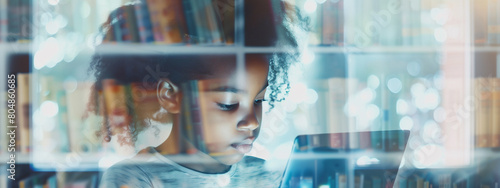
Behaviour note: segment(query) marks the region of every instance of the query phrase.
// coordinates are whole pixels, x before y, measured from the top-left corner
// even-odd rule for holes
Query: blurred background
[[[289,71],[290,91],[286,100],[275,104],[273,111],[264,110],[261,133],[249,155],[265,158],[270,169],[283,169],[290,156],[295,136],[307,134],[338,133],[352,133],[348,139],[349,144],[340,146],[360,153],[354,158],[403,156],[400,166],[386,166],[387,169],[399,169],[401,179],[398,186],[481,187],[498,187],[500,183],[500,58],[500,0],[285,0],[310,19],[310,32],[299,36],[301,56]],[[1,121],[0,160],[9,161],[9,128],[3,125],[17,125],[16,159],[19,170],[18,177],[36,177],[44,184],[55,178],[67,184],[77,182],[90,186],[97,185],[99,172],[124,159],[134,156],[140,149],[162,143],[169,133],[171,127],[160,124],[141,129],[136,141],[127,137],[127,130],[121,134],[128,144],[119,143],[119,134],[112,136],[109,142],[103,142],[102,127],[103,117],[87,112],[90,102],[107,109],[126,108],[130,112],[117,118],[133,118],[134,104],[157,95],[146,90],[135,89],[134,84],[111,84],[104,88],[102,96],[134,101],[127,107],[120,103],[92,101],[92,85],[96,78],[87,71],[95,53],[103,56],[138,55],[200,55],[231,54],[241,63],[245,54],[252,53],[272,54],[284,50],[274,46],[248,46],[240,39],[245,34],[241,30],[221,27],[220,19],[237,23],[243,20],[241,1],[204,0],[199,2],[193,0],[165,2],[143,0],[139,3],[126,0],[80,0],[0,0],[0,64],[3,75],[16,75],[15,87],[10,86],[10,77],[2,76],[0,80]],[[394,185],[394,178],[357,170],[354,177],[343,180],[337,174],[335,183],[309,181],[299,182],[296,186],[315,187],[330,187],[344,181],[350,187],[361,185],[369,187]],[[361,131],[410,130],[407,142],[394,141],[398,136],[387,134],[353,134]],[[10,118],[9,95],[11,87],[16,91],[15,118]],[[170,6],[175,8],[159,18],[153,16]],[[2,178],[0,185],[17,186]],[[366,135],[370,144],[363,146],[362,140]],[[172,30],[155,30],[159,25]],[[80,171],[78,176],[67,172]],[[356,164],[341,162],[350,167]],[[120,19],[109,19],[110,14]],[[183,35],[182,28],[188,31]]]

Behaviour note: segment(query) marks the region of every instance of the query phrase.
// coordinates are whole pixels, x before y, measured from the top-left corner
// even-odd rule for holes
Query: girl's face
[[[183,94],[181,116],[181,127],[183,127],[184,137],[199,150],[209,155],[221,163],[227,165],[233,164],[241,160],[245,153],[250,151],[254,141],[258,136],[262,114],[262,102],[264,98],[267,86],[268,64],[268,60],[263,56],[254,55],[247,56],[245,65],[239,66],[235,64],[220,66],[214,66],[210,72],[217,76],[213,79],[204,79],[193,82],[188,82],[182,89]]]

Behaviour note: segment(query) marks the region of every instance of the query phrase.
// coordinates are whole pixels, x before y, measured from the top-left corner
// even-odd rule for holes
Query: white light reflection
[[[380,162],[381,161],[376,158],[371,158],[367,156],[363,156],[359,158],[358,159],[356,162],[357,165],[360,166],[365,166],[375,164],[379,164]]]
[[[392,78],[388,80],[387,85],[388,89],[393,93],[395,93],[395,94],[400,92],[402,88],[402,84],[400,79],[396,78]]]
[[[35,53],[34,58],[34,68],[39,69],[40,69],[46,66],[48,67],[52,67],[54,66],[64,58],[64,52],[60,49],[60,45],[57,39],[52,37],[50,37],[41,44],[38,51]]]
[[[301,103],[308,97],[308,92],[307,94],[308,89],[306,85],[307,84],[300,82],[302,83],[297,83],[291,86],[289,96],[290,101],[291,101],[296,104],[300,104]]]
[[[446,110],[444,108],[440,107],[439,107],[435,109],[433,115],[435,121],[438,122],[444,122],[446,119]]]
[[[41,139],[45,139],[43,135],[44,135],[45,132],[50,132],[54,131],[56,123],[56,122],[55,118],[51,118],[46,116],[42,111],[42,108],[40,108],[33,113],[33,121],[36,122],[37,125],[41,125],[34,129],[39,131],[34,131],[35,138],[36,137]]]
[[[429,144],[427,145],[421,146],[414,150],[412,154],[412,163],[418,168],[427,168],[432,166],[437,165],[443,161],[445,153],[444,151],[446,151],[441,146],[433,144]]]
[[[307,13],[314,13],[316,11],[317,7],[317,5],[315,1],[313,0],[307,0],[304,4],[304,9],[306,12]]]
[[[417,97],[421,95],[425,92],[426,88],[422,83],[416,83],[412,85],[410,90],[412,95],[412,97],[416,98]]]
[[[57,115],[58,113],[58,104],[52,101],[44,101],[40,106],[40,111],[42,114],[43,115],[47,117],[53,117]]]
[[[399,125],[402,130],[411,130],[414,124],[412,118],[408,116],[403,116],[405,117],[401,118]]]
[[[302,63],[306,65],[308,65],[314,62],[315,58],[315,54],[311,51],[309,50],[305,50],[302,55],[301,58]]]
[[[427,109],[432,110],[438,107],[438,106],[440,102],[440,97],[439,93],[436,89],[432,88],[430,88],[425,92],[424,97],[425,95],[424,100],[426,105],[425,106]]]
[[[433,143],[434,141],[438,141],[440,134],[441,130],[438,124],[435,122],[431,120],[430,120],[425,123],[422,131],[421,132],[421,136],[425,143]]]
[[[91,9],[90,5],[85,1],[81,1],[81,4],[82,2],[80,9],[81,7],[80,11],[81,15],[82,18],[86,18],[90,15]]]
[[[312,104],[316,103],[318,99],[318,95],[316,91],[312,89],[307,89],[307,97],[305,101],[304,102],[308,104]]]
[[[449,13],[448,9],[444,8],[433,8],[431,11],[431,16],[436,22],[437,23],[441,25],[444,25],[447,21],[449,17]]]
[[[48,2],[49,4],[54,6],[58,4],[59,2],[59,0],[48,0]]]
[[[104,157],[99,160],[98,164],[99,168],[103,168],[102,169],[111,167],[113,165],[119,161],[122,160],[122,159],[118,157],[106,156],[108,157]]]
[[[402,99],[398,99],[396,105],[396,111],[398,115],[403,115],[407,114],[409,110],[409,106],[407,102],[406,101]]]
[[[274,151],[273,155],[276,159],[281,160],[285,160],[285,161],[289,159],[290,155],[290,151],[291,151],[293,146],[293,142],[285,142],[277,147]]]
[[[222,175],[218,175],[217,178],[217,185],[221,187],[227,187],[225,186],[229,185],[231,177],[230,179],[229,175],[225,174]]]
[[[368,103],[372,101],[375,97],[375,93],[372,89],[366,88],[361,91],[360,90],[359,96],[361,100],[365,103]]]
[[[48,34],[52,35],[56,34],[59,30],[59,28],[57,22],[55,22],[54,20],[49,22],[45,25],[45,29]]]
[[[366,107],[366,114],[370,121],[371,120],[375,120],[378,116],[379,118],[380,112],[380,111],[379,107],[373,104],[371,104]]]
[[[445,29],[443,28],[438,28],[434,30],[434,36],[436,41],[441,42],[441,43],[446,41],[447,37],[447,33]]]
[[[420,64],[417,62],[410,62],[412,63],[408,63],[407,68],[407,72],[412,76],[418,76],[420,74],[421,68]]]
[[[370,75],[367,80],[368,87],[372,88],[370,89],[375,89],[379,87],[380,83],[380,81],[378,77],[374,75]]]
[[[69,77],[64,81],[63,86],[67,93],[71,93],[75,91],[77,89],[78,85],[78,81],[73,77]]]

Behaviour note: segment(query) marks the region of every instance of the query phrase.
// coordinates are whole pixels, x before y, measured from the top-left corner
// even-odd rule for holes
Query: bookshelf
[[[498,33],[495,29],[500,23],[493,18],[492,12],[500,12],[500,4],[494,0],[415,0],[409,1],[373,0],[285,0],[295,5],[307,16],[311,18],[312,31],[304,37],[303,57],[297,69],[303,72],[293,72],[290,99],[277,106],[276,111],[266,115],[261,138],[257,141],[266,152],[254,154],[265,158],[272,163],[281,164],[284,158],[275,151],[286,152],[291,140],[298,134],[411,129],[412,133],[405,153],[375,152],[375,156],[388,159],[404,154],[406,167],[393,166],[387,167],[408,174],[406,182],[427,181],[439,185],[439,173],[451,176],[444,182],[452,182],[464,171],[477,171],[479,175],[466,175],[470,187],[481,186],[481,173],[485,165],[498,165],[499,146],[478,146],[476,139],[479,131],[493,130],[493,113],[498,111],[489,110],[487,115],[479,115],[486,107],[473,107],[468,102],[477,103],[475,82],[479,78],[498,79],[500,63],[500,44],[496,41]],[[136,148],[121,147],[114,142],[104,147],[102,141],[92,135],[92,130],[97,128],[91,124],[99,121],[98,117],[85,122],[68,113],[81,113],[82,109],[73,112],[72,106],[84,106],[87,102],[89,85],[94,78],[80,70],[88,68],[93,54],[146,56],[151,55],[234,55],[239,62],[244,62],[244,54],[266,54],[291,52],[287,49],[272,47],[251,47],[242,45],[243,33],[237,31],[232,42],[210,42],[165,44],[170,41],[156,42],[139,42],[140,33],[137,29],[136,38],[123,33],[121,38],[116,37],[110,41],[99,34],[99,29],[113,10],[130,2],[126,0],[113,0],[105,1],[87,0],[70,2],[34,0],[31,6],[35,20],[47,19],[42,22],[32,24],[34,40],[0,41],[0,66],[5,67],[9,56],[13,54],[30,54],[34,56],[31,63],[33,74],[31,78],[31,118],[32,127],[30,131],[32,152],[17,154],[17,163],[30,165],[37,171],[102,171],[119,161],[133,156]],[[77,124],[87,127],[84,138],[89,150],[69,147],[72,138],[69,133]],[[59,111],[52,117],[40,117],[46,103],[68,111]],[[41,97],[41,91],[64,93],[69,85],[81,93]],[[342,157],[355,160],[367,152],[359,151]],[[118,29],[129,29],[129,24],[140,24],[126,21],[119,24]],[[61,97],[71,97],[83,100],[63,105],[66,100]],[[305,158],[326,158],[330,156],[304,154],[299,156]],[[241,6],[236,6],[236,20],[241,20]],[[483,85],[485,94],[492,93],[493,86]],[[392,2],[400,3],[400,11],[395,11]],[[58,142],[49,138],[57,136],[66,138]],[[3,162],[9,156],[2,151],[0,157]],[[69,117],[68,123],[60,123],[62,116]],[[0,87],[5,88],[6,79],[2,77]],[[387,14],[390,18],[386,25],[382,19]],[[488,183],[493,186],[500,181],[496,179]],[[45,130],[40,127],[51,125],[52,129]],[[0,114],[6,114],[6,110],[0,107]],[[487,129],[478,129],[477,122]],[[495,6],[485,6],[489,3],[499,4]],[[2,3],[9,0],[0,0],[0,11]],[[191,160],[184,155],[180,159]],[[216,34],[220,30],[210,30]],[[51,29],[46,25],[57,26]],[[0,20],[7,20],[3,15]],[[3,97],[0,102],[6,103]],[[2,69],[2,75],[7,73]]]

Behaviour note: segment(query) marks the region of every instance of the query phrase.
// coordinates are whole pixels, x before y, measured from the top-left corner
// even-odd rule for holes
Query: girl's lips
[[[252,144],[232,144],[230,145],[241,153],[246,153],[250,152],[250,151],[252,148]]]
[[[240,142],[231,144],[231,147],[235,148],[237,150],[241,153],[249,153],[252,148],[253,141],[255,140],[255,137],[249,137],[244,140]]]

